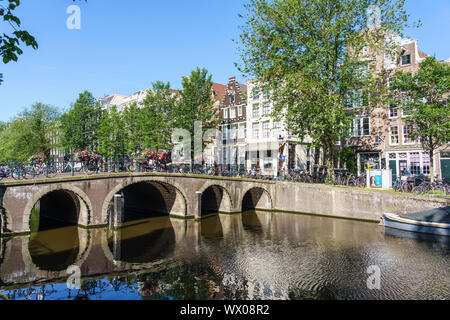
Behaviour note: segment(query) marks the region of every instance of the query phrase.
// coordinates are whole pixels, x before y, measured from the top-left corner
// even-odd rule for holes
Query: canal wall
[[[397,193],[389,191],[369,190],[322,185],[294,183],[286,182],[277,182],[274,187],[274,209],[278,211],[296,213],[303,213],[350,219],[373,221],[380,221],[383,213],[387,213],[404,214],[433,209],[446,206],[450,206],[450,197],[430,196],[424,196],[402,193]]]

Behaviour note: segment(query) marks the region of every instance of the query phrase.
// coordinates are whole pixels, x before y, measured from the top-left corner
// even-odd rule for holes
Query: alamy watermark
[[[66,23],[66,25],[69,30],[80,29],[81,29],[81,10],[79,6],[75,5],[71,5],[67,7],[66,13],[71,15],[67,18]]]
[[[368,289],[373,290],[380,290],[381,288],[381,271],[380,267],[376,265],[368,266],[367,273],[370,275],[366,282],[367,284]]]
[[[80,289],[81,287],[81,271],[79,267],[75,265],[72,265],[67,268],[66,273],[71,275],[67,279],[66,283],[68,288],[72,290],[73,289]]]

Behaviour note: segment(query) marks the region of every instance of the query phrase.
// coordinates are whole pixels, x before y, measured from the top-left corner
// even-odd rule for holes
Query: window
[[[407,55],[402,55],[401,58],[401,64],[403,65],[407,65],[411,64],[411,55],[409,54]]]
[[[269,121],[265,121],[264,123],[263,121],[262,128],[262,133],[264,138],[268,138],[270,133],[270,123]]]
[[[353,129],[352,127],[353,136],[356,137],[369,136],[370,134],[370,119],[368,118],[358,118],[353,121]]]
[[[263,115],[270,115],[271,111],[270,103],[266,102],[265,104],[264,102],[263,109]]]
[[[407,125],[403,127],[403,143],[406,144],[413,144],[414,142],[414,141],[411,137],[412,130],[412,126],[411,125]]]
[[[269,89],[268,87],[264,87],[263,92],[263,98],[265,98],[265,99],[269,97]]]
[[[246,125],[245,123],[243,124],[239,124],[238,129],[238,136],[240,139],[245,138],[246,130]]]
[[[259,104],[255,104],[254,106],[253,104],[253,118],[259,118]]]
[[[346,95],[346,99],[347,107],[350,108],[358,108],[365,107],[369,106],[369,94],[367,90],[358,90]]]
[[[259,123],[253,123],[252,127],[253,133],[253,138],[257,139],[258,137],[259,139]]]
[[[222,130],[223,134],[223,138],[224,142],[226,139],[227,141],[229,137],[229,133],[228,126],[223,126],[222,128],[223,132]]]
[[[241,117],[243,115],[242,106],[239,106],[238,109],[238,116]]]
[[[420,165],[420,153],[418,152],[414,153],[411,153],[410,156],[410,162],[411,172],[413,175],[417,175],[420,174],[421,170]]]
[[[236,118],[236,108],[231,108],[230,111],[230,118],[232,119]]]
[[[402,117],[408,117],[411,115],[412,99],[408,97],[404,98],[403,97],[401,103],[402,105]]]
[[[232,124],[230,130],[230,139],[236,139],[236,125]]]
[[[430,165],[431,167],[430,155],[428,153],[424,153],[422,154],[423,168],[423,174],[428,175],[430,174]]]
[[[230,100],[230,104],[234,104],[235,99],[233,94],[229,94]]]
[[[224,119],[228,119],[228,109],[223,109],[223,117]]]
[[[398,107],[394,106],[395,105],[390,105],[389,108],[389,118],[397,118],[398,116]]]
[[[253,100],[256,100],[260,98],[260,89],[258,87],[254,87],[252,91]]]
[[[399,136],[398,127],[394,126],[395,127],[390,127],[390,145],[395,145],[399,144]]]

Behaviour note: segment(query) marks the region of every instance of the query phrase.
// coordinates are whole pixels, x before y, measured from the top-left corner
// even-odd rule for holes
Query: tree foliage
[[[439,62],[433,57],[428,57],[420,64],[419,69],[416,73],[399,71],[390,79],[390,93],[387,99],[388,104],[399,106],[407,116],[404,120],[413,127],[410,136],[412,139],[419,140],[425,150],[429,152],[431,160],[431,173],[432,179],[434,179],[433,160],[435,152],[440,146],[444,145],[450,141],[450,111],[449,107],[450,81],[450,64],[445,62]]]
[[[361,59],[364,48],[369,48],[373,54],[393,49],[393,45],[389,43],[389,32],[400,33],[406,24],[408,15],[403,10],[404,0],[277,0],[273,1],[259,0],[251,0],[246,7],[245,24],[241,27],[240,48],[242,62],[239,67],[245,74],[257,78],[262,85],[269,86],[275,105],[274,116],[279,119],[284,118],[290,132],[302,138],[311,137],[314,146],[325,149],[328,169],[333,169],[333,155],[336,143],[345,133],[352,117],[347,108],[347,98],[360,89],[370,90],[371,104],[376,104],[376,98],[379,88],[380,78],[374,76],[377,66],[372,64],[366,59]],[[378,12],[376,16],[364,14],[371,10]]]
[[[40,103],[36,103],[29,109],[25,109],[9,123],[3,126],[3,130],[0,133],[0,139],[2,143],[0,146],[0,161],[4,162],[13,161],[17,161],[21,162],[26,161],[33,155],[39,153],[43,153],[48,160],[49,158],[51,149],[58,146],[57,141],[53,136],[56,131],[57,119],[59,115],[59,111],[54,107]]]
[[[191,139],[191,159],[194,160],[200,161],[200,159],[194,159],[195,123],[199,121],[202,125],[202,136],[206,130],[216,128],[220,122],[220,117],[215,116],[214,101],[212,86],[212,74],[211,76],[205,68],[201,69],[197,67],[189,76],[182,79],[182,87],[181,96],[175,105],[173,116],[174,116],[174,124],[176,128],[185,129],[190,133]],[[203,144],[200,148],[204,148]]]
[[[100,119],[97,138],[98,138],[97,146],[96,151],[103,156],[108,158],[112,158],[116,159],[122,156],[125,152],[125,141],[127,140],[127,136],[125,134],[124,121],[122,117],[122,114],[118,111],[116,106],[114,106],[108,111],[104,111]]]
[[[144,103],[144,107],[140,110],[138,122],[141,129],[142,142],[144,149],[150,149],[156,151],[169,151],[171,148],[171,136],[174,123],[174,111],[177,101],[177,96],[170,89],[170,83],[165,83],[161,81],[157,81],[152,84],[153,91],[148,91]]]
[[[78,150],[95,150],[97,143],[97,132],[99,125],[101,112],[99,103],[90,92],[86,91],[81,93],[78,98],[69,111],[61,116],[62,146],[67,150],[74,152]]]

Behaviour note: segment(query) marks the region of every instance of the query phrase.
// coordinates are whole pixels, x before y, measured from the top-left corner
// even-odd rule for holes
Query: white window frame
[[[260,117],[260,105],[258,102],[257,104],[253,104],[252,107],[252,117],[256,119]],[[255,110],[257,110],[256,114],[255,111]]]
[[[271,112],[271,106],[270,102],[264,102],[262,108],[262,115],[265,116],[269,116]]]
[[[413,129],[412,125],[403,125],[402,128],[402,144],[405,145],[414,145],[416,142],[414,140],[411,142],[406,142],[405,135],[405,128],[407,127],[411,127],[411,133]]]
[[[232,119],[236,118],[236,109],[237,108],[233,107],[231,108],[230,109],[230,118]]]
[[[259,139],[259,123],[253,123],[252,126],[252,138],[255,139]],[[256,131],[256,135],[255,133]]]
[[[258,87],[254,87],[252,90],[252,99],[255,100],[259,100],[261,95],[261,89]],[[257,93],[256,95],[254,94]]]
[[[262,124],[262,137],[265,138],[269,138],[270,136],[270,121],[264,121]]]
[[[387,118],[392,119],[398,119],[400,110],[400,108],[396,106],[395,107],[389,106],[389,111],[388,109],[389,115],[388,115],[389,117]],[[391,109],[395,109],[397,114],[396,116],[392,116],[391,113]]]
[[[240,106],[238,108],[238,117],[244,116],[243,115],[243,108],[244,107]]]
[[[394,146],[399,145],[400,141],[400,137],[399,126],[390,126],[389,129],[389,145]],[[392,143],[392,128],[397,128],[397,143]]]

